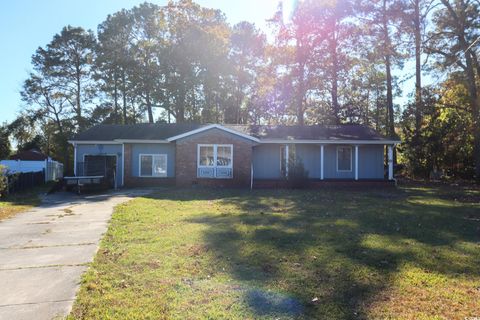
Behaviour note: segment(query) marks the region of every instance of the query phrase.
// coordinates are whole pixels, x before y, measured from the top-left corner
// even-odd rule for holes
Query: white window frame
[[[233,169],[233,144],[198,144],[197,147],[197,168],[218,168],[216,167],[223,168],[228,168]],[[218,152],[217,154],[218,147],[230,147],[231,153],[230,152],[231,158],[231,162],[229,166],[221,166],[217,165],[217,158]],[[213,166],[204,165],[200,165],[200,148],[203,147],[213,147],[214,162]]]
[[[353,168],[353,159],[352,146],[337,146],[336,151],[336,168],[337,172],[352,172]],[[348,170],[339,170],[338,163],[339,165],[339,149],[342,148],[348,148],[350,151],[350,169]]]
[[[138,176],[144,178],[163,178],[168,177],[168,155],[166,154],[150,154],[140,153],[138,159],[138,167],[139,173],[138,171]],[[166,171],[165,175],[155,175],[153,171],[153,160],[155,156],[160,156],[165,157],[165,161],[167,168],[166,166]],[[152,175],[142,175],[142,170],[141,164],[142,166],[141,160],[142,156],[151,156],[152,158]]]

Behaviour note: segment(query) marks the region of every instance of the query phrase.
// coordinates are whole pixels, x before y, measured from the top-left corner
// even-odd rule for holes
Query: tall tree
[[[266,36],[252,24],[247,22],[241,22],[233,26],[230,38],[229,64],[231,67],[231,81],[229,81],[223,91],[231,89],[230,97],[227,100],[227,109],[224,110],[225,116],[224,120],[228,123],[248,123],[249,118],[248,113],[252,107],[253,99],[260,74],[265,65],[265,56]]]
[[[64,92],[64,96],[68,103],[74,109],[76,124],[79,130],[83,130],[86,126],[84,115],[86,107],[84,103],[91,102],[93,87],[91,73],[96,40],[94,34],[90,31],[86,31],[80,27],[75,27],[67,26],[62,29],[62,31],[54,36],[52,41],[48,44],[46,49],[39,48],[34,58],[41,60],[37,63],[43,63],[51,75],[51,79],[56,81],[56,86]]]
[[[131,89],[132,85],[130,80],[133,69],[132,50],[131,46],[132,40],[133,18],[129,11],[124,9],[116,13],[107,17],[107,19],[98,26],[98,45],[96,50],[97,54],[95,63],[96,67],[96,78],[103,82],[102,90],[110,96],[113,100],[113,120],[116,124],[120,122],[124,124],[129,123],[129,117],[128,96],[132,94]],[[120,117],[120,100],[122,101],[121,112]]]
[[[0,127],[0,159],[7,159],[11,152],[11,146],[9,138],[8,126],[5,124],[1,126]]]
[[[392,73],[394,65],[402,65],[404,56],[402,44],[405,36],[402,32],[401,25],[405,18],[404,13],[406,9],[406,3],[402,0],[377,0],[373,1],[360,1],[356,3],[362,12],[361,17],[364,22],[369,34],[371,38],[371,43],[379,54],[383,57],[383,61],[385,73],[386,93],[387,129],[386,133],[390,136],[395,136],[395,126],[394,105],[393,101],[394,93],[394,81]]]
[[[132,38],[132,53],[134,62],[133,66],[132,81],[134,81],[137,97],[141,102],[141,106],[146,109],[149,123],[154,123],[153,108],[158,107],[158,99],[155,99],[156,95],[162,92],[163,88],[162,82],[163,78],[160,71],[160,65],[163,61],[163,52],[162,48],[163,44],[165,28],[165,19],[161,7],[150,3],[145,3],[133,8],[130,13],[133,19]]]
[[[440,59],[438,65],[444,69],[452,67],[462,70],[463,76],[468,89],[469,102],[469,106],[472,117],[472,124],[471,128],[474,139],[474,146],[475,178],[480,184],[480,105],[478,87],[477,83],[480,79],[480,66],[477,52],[480,43],[480,2],[472,0],[441,0],[442,7],[435,12],[433,19],[435,30],[429,33],[430,42],[428,48],[428,52],[438,56]]]

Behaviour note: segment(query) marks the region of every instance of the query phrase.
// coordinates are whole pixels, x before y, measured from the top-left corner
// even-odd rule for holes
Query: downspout
[[[74,176],[77,176],[77,145],[74,141],[73,145],[74,147]]]
[[[250,190],[253,190],[253,160],[251,160],[251,170],[250,174],[251,172],[250,186]]]

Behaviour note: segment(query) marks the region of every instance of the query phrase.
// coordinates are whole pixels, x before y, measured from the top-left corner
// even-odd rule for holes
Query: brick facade
[[[252,150],[253,143],[251,141],[230,133],[217,129],[211,129],[176,141],[176,160],[175,173],[177,186],[186,186],[199,185],[225,187],[250,187],[251,174]],[[215,179],[197,178],[197,144],[233,144],[233,179]]]

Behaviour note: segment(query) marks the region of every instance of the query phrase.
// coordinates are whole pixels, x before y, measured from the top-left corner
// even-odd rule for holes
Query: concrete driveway
[[[82,273],[87,269],[88,263],[92,262],[102,236],[106,232],[113,209],[116,205],[149,192],[145,190],[132,190],[101,195],[79,196],[68,193],[57,193],[46,197],[41,206],[0,223],[0,319],[42,319],[63,318],[70,312],[79,284]]]

